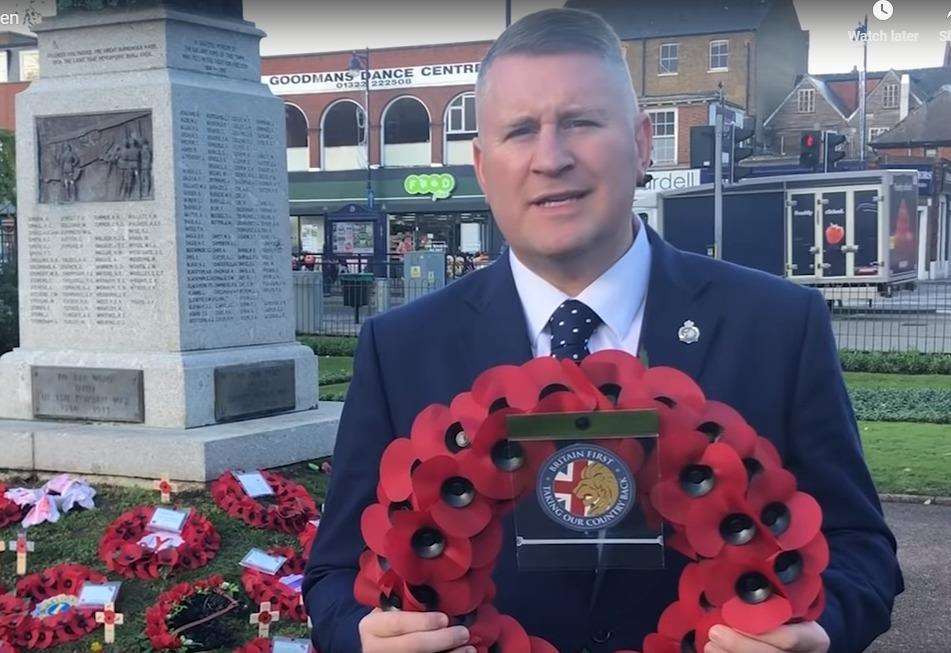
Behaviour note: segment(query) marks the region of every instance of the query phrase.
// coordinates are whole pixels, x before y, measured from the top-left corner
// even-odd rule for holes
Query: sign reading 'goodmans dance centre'
[[[464,85],[474,85],[480,66],[479,62],[465,63],[435,64],[405,67],[373,69],[369,71],[371,90],[381,90],[391,88],[411,88]],[[366,84],[365,77],[368,73],[364,71],[341,70],[324,72],[300,72],[280,73],[262,76],[262,81],[276,95],[327,93],[351,90],[363,90]]]

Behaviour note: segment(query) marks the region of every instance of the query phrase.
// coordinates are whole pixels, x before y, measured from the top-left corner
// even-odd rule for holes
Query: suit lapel
[[[532,348],[530,343],[524,314],[511,271],[507,248],[500,257],[486,269],[484,283],[472,284],[465,296],[466,307],[471,313],[469,328],[464,331],[460,342],[462,346],[461,357],[465,361],[470,382],[484,370],[500,364],[522,364],[532,358]]]
[[[646,349],[650,366],[668,366],[677,368],[698,381],[712,344],[717,336],[721,315],[706,291],[710,280],[695,272],[690,260],[680,252],[664,242],[656,232],[647,226],[647,233],[651,248],[651,269],[641,336],[641,346]],[[681,340],[679,333],[689,319],[699,331],[698,341],[689,343]]]

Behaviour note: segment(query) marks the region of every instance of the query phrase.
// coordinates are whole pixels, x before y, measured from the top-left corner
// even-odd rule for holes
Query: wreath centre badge
[[[633,505],[636,487],[634,476],[624,461],[609,449],[591,444],[575,444],[552,453],[540,468],[537,486],[537,496],[543,512],[558,524],[575,531],[587,531],[608,529],[622,521]]]

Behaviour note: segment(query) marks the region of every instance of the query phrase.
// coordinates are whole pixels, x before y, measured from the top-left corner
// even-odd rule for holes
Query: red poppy
[[[500,615],[494,606],[489,603],[484,603],[477,608],[474,614],[467,615],[461,619],[460,623],[468,628],[470,636],[469,644],[478,647],[488,647],[495,643],[498,639],[502,626]]]
[[[695,631],[694,642],[695,650],[699,653],[703,652],[709,640],[709,631],[714,625],[725,624],[720,608],[716,608],[706,613],[700,617],[695,625]]]
[[[451,580],[461,577],[470,567],[472,552],[470,539],[451,535],[440,529],[429,513],[416,511],[403,511],[392,514],[393,527],[385,535],[386,557],[393,569],[409,583],[419,585],[430,582]]]
[[[319,524],[319,519],[310,520],[304,530],[298,534],[298,541],[302,549],[305,558],[309,557],[310,551],[316,538]]]
[[[438,456],[421,463],[412,475],[412,488],[418,509],[429,510],[437,524],[449,534],[464,537],[470,537],[482,531],[493,516],[493,510],[488,499],[477,492],[474,485],[457,460],[449,456]]]
[[[491,583],[491,568],[480,570],[471,570],[458,579],[443,581],[435,581],[421,585],[404,584],[400,592],[403,599],[403,609],[442,612],[450,616],[457,616],[469,614],[485,601],[487,592]]]
[[[160,594],[154,604],[145,610],[145,633],[155,651],[176,651],[184,647],[180,636],[169,631],[167,621],[170,613],[184,600],[200,590],[206,590],[222,594],[231,597],[231,591],[223,587],[224,580],[220,575],[216,574],[206,578],[190,583],[180,583]]]
[[[778,582],[791,604],[794,616],[798,617],[808,612],[822,591],[821,572],[825,570],[829,561],[829,550],[827,541],[824,535],[819,533],[807,545],[795,550],[778,552],[770,558]]]
[[[580,363],[580,367],[592,384],[618,408],[630,409],[650,407],[652,398],[648,394],[642,380],[645,370],[644,366],[638,358],[626,352],[618,350],[603,350],[591,354]]]
[[[701,389],[688,375],[674,368],[668,367],[653,367],[646,370],[642,379],[649,395],[655,400],[668,407],[685,407],[695,411],[701,411],[705,402],[705,398]]]
[[[724,403],[708,400],[700,411],[696,413],[694,429],[707,436],[710,442],[718,442],[728,444],[743,458],[752,455],[756,447],[757,436],[755,432],[737,411]]]
[[[772,554],[778,547],[771,533],[762,524],[746,500],[739,495],[725,493],[714,496],[710,500],[689,509],[685,522],[687,541],[701,556],[712,558],[725,549],[726,555],[751,556]]]
[[[684,524],[692,507],[704,505],[725,494],[741,495],[746,489],[746,472],[740,457],[733,448],[726,444],[719,443],[707,444],[705,437],[695,432],[683,432],[664,436],[659,443],[662,479],[651,491],[652,503],[665,518],[677,524]]]
[[[385,497],[391,502],[398,502],[405,501],[413,491],[411,476],[414,466],[418,459],[413,444],[409,438],[398,437],[391,441],[383,453],[380,465],[380,486]]]
[[[468,433],[476,433],[482,422],[489,413],[488,407],[477,401],[471,392],[464,392],[455,396],[450,404],[450,414],[454,421],[460,424],[463,430]]]
[[[539,393],[544,386],[539,384],[533,377],[526,365],[520,366],[502,365],[491,368],[481,373],[472,384],[471,396],[490,413],[501,408],[512,408],[525,411],[533,407],[539,398]]]
[[[704,592],[711,602],[720,608],[724,623],[733,628],[755,635],[770,631],[787,622],[793,615],[792,606],[774,572],[772,563],[759,557],[753,557],[742,561],[723,558],[703,562]]]
[[[387,534],[392,527],[389,511],[383,504],[377,503],[366,507],[361,516],[361,533],[368,547],[377,554],[385,557],[387,553],[387,547],[385,539]]]
[[[704,613],[698,604],[679,600],[670,604],[663,612],[658,622],[658,635],[666,639],[677,643],[678,648],[694,641],[695,634],[694,629],[697,621]]]
[[[529,410],[537,406],[537,403],[549,395],[556,392],[569,392],[577,397],[582,402],[583,410],[593,410],[598,406],[600,399],[602,408],[608,408],[613,406],[591,383],[580,369],[576,363],[568,360],[559,360],[549,357],[537,357],[525,363],[522,368],[532,380],[533,387],[537,389],[537,394],[533,402],[524,407],[518,406],[522,410]]]
[[[268,638],[256,638],[233,650],[233,653],[272,653],[271,640]]]
[[[467,430],[465,424],[474,424],[473,420],[456,418],[451,408],[441,404],[431,404],[418,413],[412,424],[410,438],[414,448],[415,455],[422,461],[438,455],[455,455],[468,450],[475,432]]]
[[[795,477],[784,468],[768,468],[751,479],[747,499],[752,509],[758,514],[761,521],[772,533],[781,547],[788,550],[797,549],[806,545],[820,532],[822,521],[822,511],[815,499],[806,493],[797,491]]]
[[[517,620],[507,615],[499,615],[499,620],[501,627],[498,639],[496,640],[495,644],[499,653],[532,653],[532,648],[531,641],[529,637]]]

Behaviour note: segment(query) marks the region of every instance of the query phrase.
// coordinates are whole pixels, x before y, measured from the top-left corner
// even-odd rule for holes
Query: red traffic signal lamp
[[[820,171],[822,167],[822,155],[823,141],[822,132],[817,130],[801,132],[799,165],[808,169],[814,172]]]

